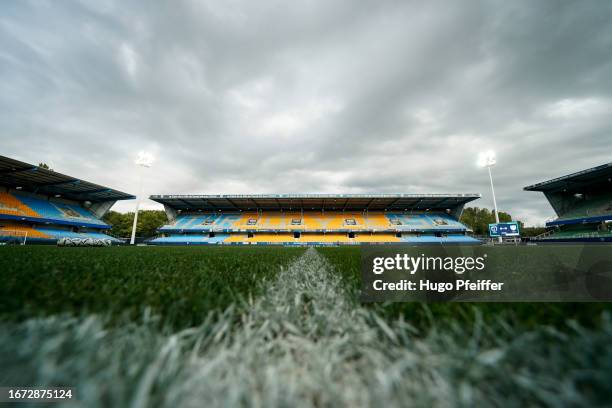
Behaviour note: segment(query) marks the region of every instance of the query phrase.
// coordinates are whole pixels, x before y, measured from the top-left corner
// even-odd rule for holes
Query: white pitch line
[[[205,353],[194,358],[182,383],[184,392],[177,392],[181,405],[198,406],[205,400],[207,406],[226,406],[247,402],[256,406],[283,406],[331,404],[358,405],[368,404],[369,394],[362,384],[362,369],[356,371],[355,364],[360,362],[360,348],[376,343],[377,331],[366,323],[364,311],[348,298],[339,278],[330,272],[329,263],[311,247],[273,281],[244,317],[240,326],[215,347],[208,348]]]

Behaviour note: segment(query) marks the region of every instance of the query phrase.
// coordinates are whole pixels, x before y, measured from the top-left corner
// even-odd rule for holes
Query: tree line
[[[145,239],[153,237],[157,235],[157,229],[166,224],[167,220],[166,213],[160,210],[141,210],[139,213],[136,231],[136,236]],[[111,226],[110,234],[115,237],[120,238],[126,238],[130,237],[134,218],[134,212],[122,213],[114,211],[110,211],[103,217],[103,221]]]
[[[494,211],[486,208],[470,207],[464,209],[462,216],[460,217],[460,221],[464,224],[470,227],[475,235],[488,235],[488,225],[496,222]],[[545,227],[524,227],[524,223],[520,221],[517,221],[521,232],[521,236],[526,237],[535,236],[545,232]],[[501,211],[499,213],[499,218],[500,222],[508,222],[513,221],[513,217],[508,213]]]

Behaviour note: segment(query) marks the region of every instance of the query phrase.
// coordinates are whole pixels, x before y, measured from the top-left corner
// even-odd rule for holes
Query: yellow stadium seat
[[[29,238],[53,238],[45,233],[39,231],[32,227],[18,224],[4,224],[0,226],[0,236],[8,236],[23,237],[27,236]]]
[[[32,210],[31,208],[24,204],[10,193],[0,192],[0,214],[12,215],[16,216],[39,217],[39,214]]]
[[[382,229],[389,228],[390,224],[384,213],[380,212],[370,212],[365,219],[365,223],[367,227],[374,229]]]
[[[259,225],[255,224],[257,225],[248,225],[249,219],[253,219],[257,220],[259,224],[259,214],[255,212],[246,212],[241,215],[241,216],[232,226],[233,228],[238,229],[253,229],[259,227]]]
[[[316,243],[348,243],[352,242],[356,243],[379,242],[398,242],[401,240],[391,233],[357,233],[354,238],[349,238],[348,233],[301,233],[299,238],[295,238],[293,233],[258,233],[256,231],[250,239],[247,234],[233,234],[224,241],[226,243]]]
[[[337,230],[372,230],[387,229],[392,226],[383,212],[372,212],[365,214],[361,212],[338,212],[306,211],[302,213],[294,211],[268,211],[260,213],[254,212],[243,213],[240,218],[233,224],[232,228],[243,230],[299,230],[303,231],[316,230],[326,230],[330,231]],[[248,225],[250,219],[257,219],[256,225]],[[292,224],[292,220],[300,220],[301,224]]]
[[[396,237],[394,233],[358,233],[355,239],[357,242],[361,242],[365,243],[370,242],[400,242],[400,238]]]

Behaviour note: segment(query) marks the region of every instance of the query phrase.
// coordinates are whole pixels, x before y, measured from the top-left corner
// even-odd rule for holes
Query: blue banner
[[[489,233],[490,237],[516,237],[520,236],[520,232],[518,222],[506,222],[508,223],[503,223],[489,224]]]

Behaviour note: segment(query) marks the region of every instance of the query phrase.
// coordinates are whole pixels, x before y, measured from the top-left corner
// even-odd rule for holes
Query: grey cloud
[[[494,172],[500,207],[535,225],[554,215],[541,194],[522,192],[525,185],[609,161],[612,102],[612,4],[601,2],[542,1],[416,2],[301,2],[289,5],[280,1],[176,2],[166,3],[102,1],[98,2],[10,2],[0,5],[0,145],[2,153],[32,162],[47,161],[59,170],[135,193],[139,186],[132,162],[137,150],[151,150],[158,158],[146,181],[146,193],[380,192],[481,192],[484,196],[476,205],[491,206],[487,175],[473,165],[481,149],[496,148],[500,161]],[[134,204],[124,203],[117,207],[127,211]]]

